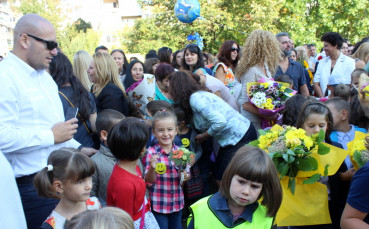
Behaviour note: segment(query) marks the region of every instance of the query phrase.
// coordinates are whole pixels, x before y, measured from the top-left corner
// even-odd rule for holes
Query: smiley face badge
[[[184,138],[180,141],[182,141],[183,147],[187,148],[190,144],[190,142],[188,138]]]
[[[156,166],[155,171],[159,174],[164,174],[166,172],[167,168],[165,164],[163,163],[157,163]]]

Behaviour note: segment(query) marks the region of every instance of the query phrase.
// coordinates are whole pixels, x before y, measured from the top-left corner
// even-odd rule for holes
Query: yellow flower
[[[261,86],[264,86],[264,88],[268,88],[269,86],[269,84],[267,83],[260,83]]]
[[[310,137],[306,136],[307,137],[303,138],[304,142],[304,144],[309,150],[314,144],[314,143],[312,139]]]
[[[270,110],[271,110],[275,107],[274,106],[272,102],[272,99],[270,98],[268,98],[266,102],[266,103],[263,104],[264,108]]]

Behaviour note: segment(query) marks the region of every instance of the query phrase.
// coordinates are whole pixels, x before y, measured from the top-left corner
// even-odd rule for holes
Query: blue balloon
[[[190,23],[197,19],[196,18],[200,16],[200,4],[198,0],[178,0],[175,5],[174,11],[176,16],[181,22],[186,23]]]

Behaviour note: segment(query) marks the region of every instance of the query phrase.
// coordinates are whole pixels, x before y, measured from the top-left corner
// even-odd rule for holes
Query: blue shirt
[[[236,145],[245,134],[248,130],[250,125],[250,121],[238,112],[223,100],[219,97],[209,92],[203,91],[199,91],[192,94],[190,98],[190,105],[193,111],[193,124],[197,130],[203,132],[207,131],[209,135],[213,136],[216,141],[223,147],[232,145]]]
[[[350,124],[351,128],[348,132],[345,133],[341,131],[332,131],[330,137],[332,141],[341,143],[344,149],[347,150],[347,144],[353,140],[354,140],[355,136],[355,131],[359,131],[364,133],[368,133],[367,132],[364,128],[360,128]],[[349,155],[345,158],[345,162],[347,166],[347,168],[352,168],[353,166]]]
[[[299,91],[299,88],[304,85],[306,84],[305,74],[304,70],[306,69],[299,63],[294,61],[289,58],[288,57],[289,63],[289,65],[285,73],[282,70],[280,66],[278,66],[276,73],[273,78],[275,78],[281,75],[285,74],[289,76],[293,81],[294,87],[293,89],[297,91]]]
[[[234,220],[233,215],[229,207],[228,206],[226,198],[222,196],[220,192],[217,192],[217,193],[210,197],[208,201],[209,205],[209,206],[212,211],[217,217],[226,227],[231,228],[246,221],[252,222],[253,215],[259,204],[256,202],[247,206],[245,210],[239,217]],[[193,220],[191,220],[190,225],[189,223],[188,229],[193,229],[194,227]]]
[[[369,163],[367,163],[357,171],[354,176],[351,182],[351,184],[349,192],[347,199],[347,203],[352,207],[360,211],[365,213],[369,213],[369,197],[368,193],[369,187]],[[369,215],[368,215],[362,220],[368,224],[369,224]]]

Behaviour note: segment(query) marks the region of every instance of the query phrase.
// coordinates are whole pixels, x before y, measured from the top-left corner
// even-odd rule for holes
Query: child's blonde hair
[[[133,221],[129,214],[123,210],[115,207],[107,207],[96,210],[86,211],[75,216],[71,220],[66,223],[65,228],[68,229],[134,229]]]
[[[162,110],[157,112],[156,113],[153,118],[153,129],[155,129],[155,123],[160,120],[166,119],[168,118],[173,120],[175,124],[176,127],[177,125],[177,118],[175,114],[171,111],[166,110]]]
[[[262,183],[263,185],[259,198],[263,197],[261,204],[267,207],[267,216],[271,218],[275,216],[281,204],[282,198],[282,191],[278,174],[274,164],[270,157],[261,149],[251,146],[246,145],[238,150],[225,170],[220,187],[221,194],[227,199],[231,199],[230,190],[232,178],[237,175],[247,180],[254,182]]]
[[[86,155],[75,149],[71,148],[62,148],[52,152],[48,157],[47,166],[40,171],[35,175],[33,183],[37,191],[39,196],[47,198],[59,198],[59,197],[53,187],[53,182],[57,180],[62,182],[71,181],[73,182],[84,179],[93,175],[95,171],[95,166],[92,160]]]

